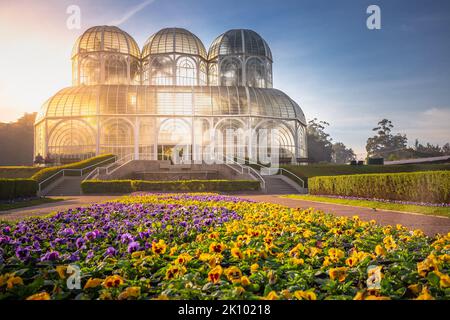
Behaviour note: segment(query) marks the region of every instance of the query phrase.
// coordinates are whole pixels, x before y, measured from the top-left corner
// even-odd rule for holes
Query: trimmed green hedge
[[[0,200],[8,200],[25,197],[31,197],[36,196],[38,185],[36,181],[32,179],[0,179]]]
[[[282,167],[294,173],[307,182],[310,178],[318,176],[352,175],[355,174],[375,174],[392,173],[411,172],[434,171],[450,170],[450,163],[445,164],[415,164],[393,165],[352,165],[320,164],[294,165],[282,165]],[[259,166],[255,168],[259,170]]]
[[[426,171],[424,172],[385,174],[372,174],[329,176],[314,177],[309,179],[309,193],[317,195],[329,195],[350,196],[394,200],[421,202],[446,203],[450,203],[450,171]]]
[[[105,154],[101,155],[81,161],[73,163],[67,165],[57,166],[46,168],[41,170],[32,176],[31,178],[39,182],[44,180],[53,175],[59,171],[63,169],[82,169],[92,165],[94,165],[110,158],[112,163],[115,155],[109,154]],[[74,173],[74,175],[78,175],[78,173]],[[67,174],[70,175],[69,171]],[[106,161],[105,165],[108,163]]]
[[[29,178],[34,174],[43,169],[41,167],[31,166],[0,166],[0,178],[14,179],[17,178]]]
[[[259,190],[260,186],[259,181],[245,180],[189,180],[167,181],[155,181],[133,180],[91,180],[82,182],[81,186],[84,193],[126,193],[138,191],[187,191],[192,192],[215,191],[240,191]]]

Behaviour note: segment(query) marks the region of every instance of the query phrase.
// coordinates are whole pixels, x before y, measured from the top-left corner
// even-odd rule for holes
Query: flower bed
[[[150,299],[373,299],[450,299],[450,234],[430,239],[418,231],[411,232],[401,226],[381,227],[372,222],[364,222],[357,218],[340,218],[311,209],[303,211],[265,203],[256,203],[242,199],[211,194],[136,194],[112,202],[60,213],[48,218],[27,220],[14,224],[0,223],[0,299]],[[81,289],[69,290],[66,284],[70,263],[81,267]]]

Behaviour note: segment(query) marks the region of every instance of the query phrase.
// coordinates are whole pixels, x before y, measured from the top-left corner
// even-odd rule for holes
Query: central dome
[[[207,58],[206,50],[200,39],[188,30],[181,28],[165,28],[152,35],[146,42],[143,47],[142,58],[145,58],[150,55],[157,54],[163,54],[174,53],[192,55],[196,55],[206,60]]]

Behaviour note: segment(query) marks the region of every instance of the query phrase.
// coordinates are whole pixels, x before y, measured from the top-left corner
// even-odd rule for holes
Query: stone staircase
[[[294,184],[288,182],[282,177],[278,175],[266,175],[268,176],[263,176],[263,178],[265,182],[266,188],[266,192],[264,193],[271,194],[293,194],[306,193],[306,190],[301,190],[303,189],[299,187],[297,188],[292,185]]]
[[[85,177],[64,177],[60,179],[59,179],[58,183],[49,188],[49,190],[45,192],[47,196],[69,196],[82,195],[81,186],[82,179]]]

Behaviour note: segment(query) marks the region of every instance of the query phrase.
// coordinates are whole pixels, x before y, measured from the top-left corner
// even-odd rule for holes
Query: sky
[[[364,157],[366,141],[379,120],[387,118],[393,121],[395,132],[406,133],[411,145],[417,137],[420,141],[443,145],[450,140],[450,0],[342,0],[338,1],[320,0],[207,0],[0,0],[0,122],[13,121],[25,113],[38,111],[42,104],[60,89],[71,85],[71,67],[70,54],[75,40],[86,29],[95,25],[117,25],[135,38],[141,48],[148,37],[164,27],[180,27],[188,29],[199,37],[207,48],[217,36],[229,29],[246,28],[255,30],[268,42],[273,54],[274,87],[285,92],[301,106],[308,120],[315,118],[331,123],[328,130],[334,142],[342,142],[355,150],[359,158]],[[366,25],[368,5],[377,4],[381,10],[381,30],[369,30]],[[81,10],[81,29],[69,29],[66,23],[69,16],[66,11],[70,5],[77,5]]]

